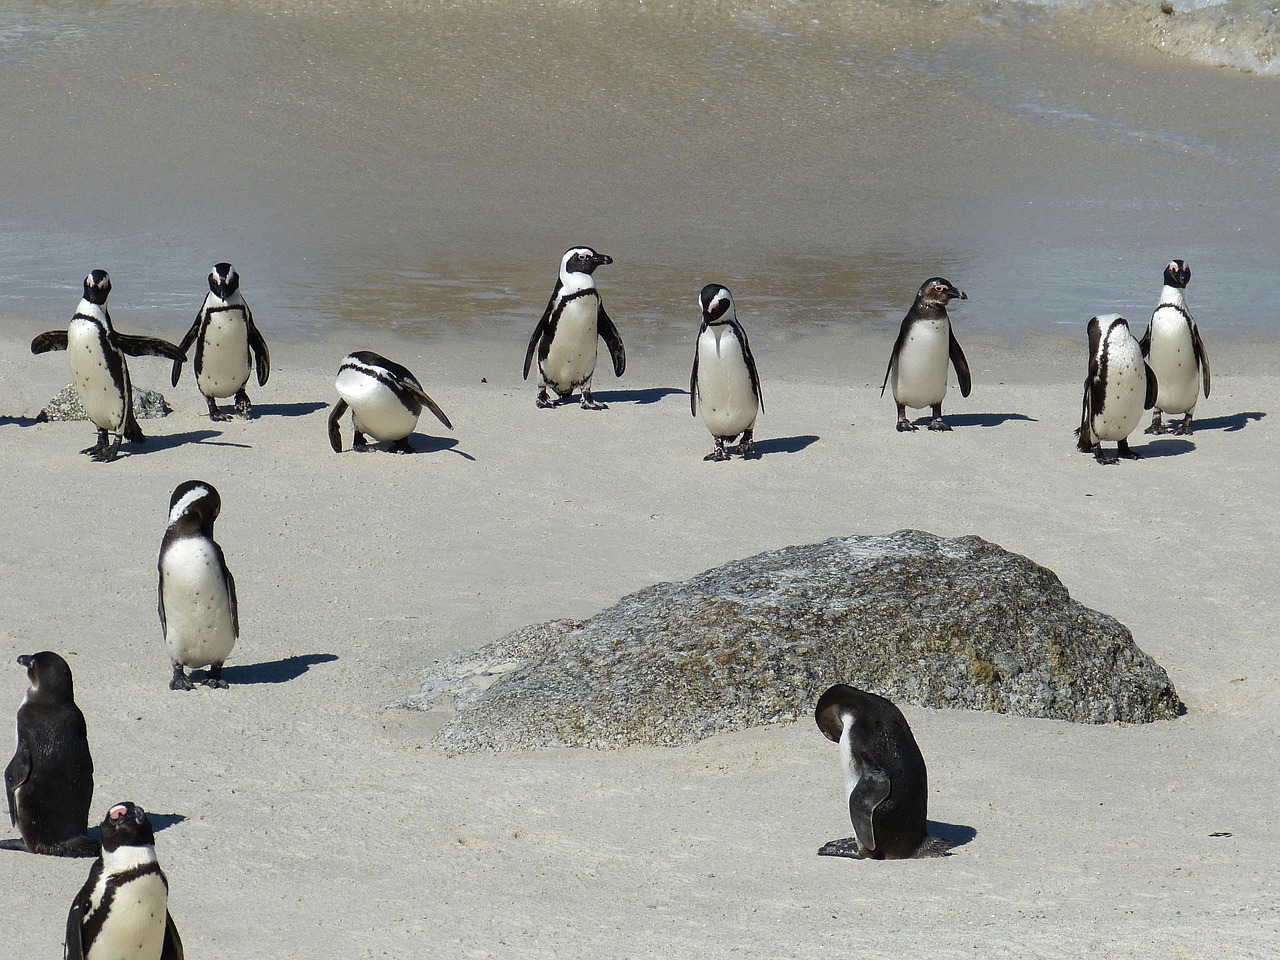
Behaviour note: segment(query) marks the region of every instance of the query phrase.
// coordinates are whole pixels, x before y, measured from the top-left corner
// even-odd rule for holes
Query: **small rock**
[[[83,421],[89,419],[83,408],[77,391],[73,385],[68,385],[44,407],[36,418],[36,422],[71,421]],[[172,410],[164,396],[156,390],[143,390],[135,387],[133,391],[134,411],[137,419],[157,419],[168,415]]]

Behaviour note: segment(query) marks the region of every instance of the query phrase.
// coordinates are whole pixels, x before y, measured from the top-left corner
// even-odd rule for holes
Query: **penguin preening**
[[[209,667],[206,686],[225,689],[228,685],[221,677],[223,664],[233,650],[239,634],[238,606],[235,583],[220,546],[213,538],[213,525],[220,512],[221,500],[218,491],[207,481],[191,480],[178,484],[171,496],[169,515],[159,554],[158,610],[163,636],[172,666],[171,690],[190,690],[195,687],[184,668]]]
[[[134,414],[132,385],[125,356],[160,356],[179,362],[185,359],[184,350],[162,339],[121,334],[113,328],[106,305],[111,288],[109,274],[96,268],[83,281],[83,295],[67,330],[48,331],[35,337],[31,344],[32,354],[39,354],[55,350],[66,350],[77,392],[88,417],[97,426],[97,443],[81,451],[100,463],[116,460],[123,439],[139,443],[145,439]]]
[[[850,817],[855,831],[855,837],[826,843],[818,855],[850,857],[860,859],[900,859],[945,856],[951,842],[927,834],[927,768],[909,725],[899,709],[888,699],[839,683],[824,692],[815,706],[815,720],[824,737],[839,745]]]
[[[144,810],[129,801],[112,806],[101,824],[102,850],[68,912],[65,940],[65,960],[184,960],[184,951],[178,931],[168,909],[168,881],[156,857],[154,830]]]
[[[1192,433],[1193,414],[1201,387],[1205,398],[1209,398],[1211,378],[1209,360],[1197,326],[1187,306],[1185,290],[1191,276],[1190,266],[1184,261],[1175,258],[1165,267],[1163,288],[1147,329],[1140,341],[1141,351],[1157,377],[1158,387],[1152,422],[1145,433],[1188,435]],[[1163,413],[1185,414],[1183,421],[1171,430],[1163,421]]]
[[[931,408],[932,419],[927,428],[933,431],[948,431],[952,429],[942,418],[942,405],[946,394],[948,360],[954,366],[963,398],[971,392],[971,377],[968,362],[953,332],[946,308],[951,299],[967,299],[967,295],[944,278],[934,277],[925,281],[919,289],[912,306],[904,318],[892,350],[881,392],[892,382],[892,392],[897,408],[897,431],[904,432],[918,429],[907,417],[906,408]]]
[[[1138,425],[1144,410],[1154,406],[1158,389],[1157,377],[1145,361],[1139,344],[1130,331],[1127,321],[1116,313],[1092,317],[1088,324],[1089,348],[1089,365],[1084,387],[1081,425],[1076,431],[1078,450],[1094,453],[1098,463],[1115,464],[1119,458],[1139,459],[1140,455],[1129,448],[1127,438]],[[1117,445],[1116,457],[1103,456],[1101,441],[1115,441]]]
[[[730,291],[719,283],[705,285],[699,296],[702,320],[697,339],[690,383],[690,413],[696,417],[700,403],[702,417],[714,440],[714,450],[703,459],[710,461],[728,461],[730,454],[725,445],[741,435],[737,451],[745,458],[755,456],[753,433],[758,413],[764,409],[758,373],[745,330],[737,319],[736,308]]]
[[[217,398],[234,397],[235,410],[246,419],[252,415],[251,401],[245,389],[250,376],[252,359],[259,387],[266,385],[270,372],[270,358],[266,342],[255,325],[251,311],[241,292],[239,275],[229,262],[216,263],[208,276],[209,290],[193,324],[178,347],[184,353],[194,345],[193,367],[198,388],[207,400],[210,419],[217,421],[230,420],[230,414],[218,411]],[[171,380],[176,388],[180,377],[183,360],[175,360]]]
[[[74,701],[73,677],[67,662],[57,653],[46,651],[18,657],[16,661],[27,669],[29,688],[17,712],[15,753],[5,770],[5,785],[11,823],[19,829],[21,840],[0,840],[0,848],[67,857],[96,857],[99,845],[86,834],[94,786],[93,768],[84,716]]]
[[[446,428],[453,429],[449,419],[407,368],[371,351],[357,351],[343,358],[335,382],[340,398],[331,412],[328,422],[328,435],[333,452],[342,453],[340,419],[349,407],[352,413],[353,449],[362,450],[369,446],[365,435],[393,443],[392,450],[397,453],[413,453],[413,448],[408,439],[415,428],[423,407],[429,409]]]
[[[626,364],[625,350],[618,330],[604,308],[597,290],[593,273],[599,266],[613,263],[612,258],[581,245],[570,249],[562,256],[559,274],[549,302],[529,341],[522,375],[527,381],[535,352],[538,360],[539,390],[536,403],[539,408],[555,407],[576,389],[580,389],[580,405],[583,409],[602,410],[607,406],[592,399],[591,380],[596,366],[598,337],[603,339],[609,351],[616,376],[622,377]],[[557,400],[548,395],[548,386],[557,393]]]

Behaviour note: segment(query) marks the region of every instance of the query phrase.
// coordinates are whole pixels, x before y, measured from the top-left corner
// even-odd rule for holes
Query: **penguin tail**
[[[130,416],[127,421],[123,433],[124,439],[131,442],[144,442],[146,439],[145,435],[134,417]]]
[[[932,836],[926,836],[912,854],[910,858],[931,858],[950,856],[951,841],[940,837]]]

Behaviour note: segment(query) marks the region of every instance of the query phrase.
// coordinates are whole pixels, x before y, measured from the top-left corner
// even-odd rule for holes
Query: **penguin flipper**
[[[1194,356],[1200,366],[1204,398],[1208,398],[1210,394],[1210,382],[1211,376],[1208,356],[1198,331],[1198,327],[1192,322],[1191,329]]]
[[[185,955],[183,946],[175,924],[170,914],[166,910],[166,919],[164,939],[160,960],[184,960]]]
[[[1144,358],[1149,356],[1151,341],[1151,324],[1149,323],[1147,328],[1142,337],[1140,338],[1139,343],[1141,353]]]
[[[1144,366],[1146,378],[1146,390],[1144,400],[1144,410],[1154,408],[1158,394],[1158,382],[1156,374],[1150,366],[1144,362]]]
[[[68,349],[68,330],[54,330],[37,335],[31,342],[31,352],[36,355],[52,351],[64,351]]]
[[[601,303],[597,311],[597,328],[600,336],[604,341],[610,353],[616,377],[622,377],[626,367],[626,358],[624,346],[617,328],[605,310]]]
[[[949,324],[948,328],[949,336],[949,357],[957,375],[962,397],[968,397],[971,391],[971,374],[967,359]]]
[[[764,412],[764,405],[757,367],[744,328],[735,320],[732,324],[741,345],[743,355],[749,374],[753,391],[760,406],[760,411]]]
[[[87,908],[91,901],[92,892],[103,870],[103,860],[99,859],[92,867],[86,882],[74,899],[68,912],[65,941],[65,960],[84,960],[84,951],[82,941],[82,928]]]
[[[531,336],[526,353],[523,370],[523,379],[527,380],[534,354],[540,342],[550,331],[550,320],[561,284],[557,281],[553,294]]]
[[[12,825],[17,826],[17,813],[16,796],[17,788],[27,781],[32,769],[32,759],[29,746],[26,742],[19,741],[16,748],[15,753],[6,768],[4,777],[9,811]]]
[[[876,848],[873,818],[875,810],[891,793],[891,783],[888,774],[883,770],[868,763],[863,763],[859,779],[849,798],[850,815],[856,836],[861,846],[873,852]]]
[[[191,327],[178,345],[178,350],[184,355],[179,359],[175,359],[172,370],[171,385],[177,387],[183,364],[186,359],[186,353],[194,343],[206,312],[202,307]]]
[[[328,434],[331,447],[337,454],[342,452],[341,432],[339,420],[349,407],[344,399],[339,399],[332,410],[328,420]]]
[[[892,349],[881,390],[881,396],[883,396],[895,362],[906,340],[910,313],[901,324],[899,332]]]
[[[124,353],[134,357],[148,356],[166,357],[173,360],[186,360],[186,353],[176,345],[159,338],[143,336],[122,334],[115,332],[114,337],[115,345]]]
[[[697,387],[698,365],[699,361],[697,349],[695,345],[695,351],[690,382],[690,403],[691,415],[697,416]],[[705,320],[701,329],[705,331],[706,325]],[[699,336],[700,338],[702,330],[700,331]]]
[[[403,385],[406,391],[410,393],[416,400],[431,411],[443,425],[452,430],[452,424],[437,403],[416,383],[406,381]]]
[[[246,304],[245,311],[249,345],[254,355],[256,376],[259,387],[267,383],[270,373],[270,360],[269,351],[265,340],[254,324],[252,316]]]
[[[234,637],[238,642],[240,632],[238,614],[238,602],[235,581],[231,571],[225,561],[225,556],[220,546],[215,541],[213,545],[221,568],[226,572],[226,583],[232,620]]]

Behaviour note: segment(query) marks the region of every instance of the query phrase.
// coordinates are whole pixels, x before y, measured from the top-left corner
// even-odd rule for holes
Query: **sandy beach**
[[[953,434],[896,434],[891,401],[877,395],[887,343],[854,334],[816,338],[753,330],[767,407],[758,429],[760,461],[703,464],[710,437],[687,410],[692,341],[634,350],[626,377],[596,383],[609,411],[537,410],[519,371],[522,341],[455,339],[424,346],[390,336],[273,342],[273,379],[254,393],[259,419],[212,425],[189,379],[168,394],[175,413],[142,424],[152,439],[109,466],[76,455],[93,437],[88,424],[31,424],[41,405],[67,381],[65,358],[25,354],[38,323],[10,317],[0,352],[6,490],[1,691],[15,710],[26,686],[16,655],[53,648],[71,662],[97,768],[94,816],[126,797],[153,812],[174,915],[191,957],[722,957],[909,956],[1134,957],[1271,956],[1278,944],[1274,786],[1279,616],[1274,602],[1276,345],[1210,339],[1216,379],[1193,438],[1134,439],[1143,460],[1104,468],[1074,450],[1084,342],[1045,337],[1013,346],[991,338],[967,338],[975,392],[947,403]],[[967,840],[946,860],[872,864],[816,857],[823,841],[850,834],[837,755],[809,718],[678,748],[447,756],[427,742],[446,715],[386,708],[416,691],[415,672],[444,652],[479,646],[529,622],[590,615],[630,591],[773,547],[907,527],[945,535],[978,534],[1054,569],[1080,601],[1117,617],[1168,671],[1188,709],[1173,723],[1095,727],[903,706],[930,765],[932,821]],[[155,560],[172,487],[191,477],[213,481],[224,498],[217,533],[239,584],[243,636],[226,671],[230,690],[172,693],[155,608]],[[415,455],[330,453],[324,427],[338,358],[354,347],[377,349],[412,368],[457,426],[454,435],[422,420]],[[67,907],[89,863],[7,854],[0,872],[0,938],[12,956],[59,956]],[[138,385],[166,388],[167,363],[133,360]]]

